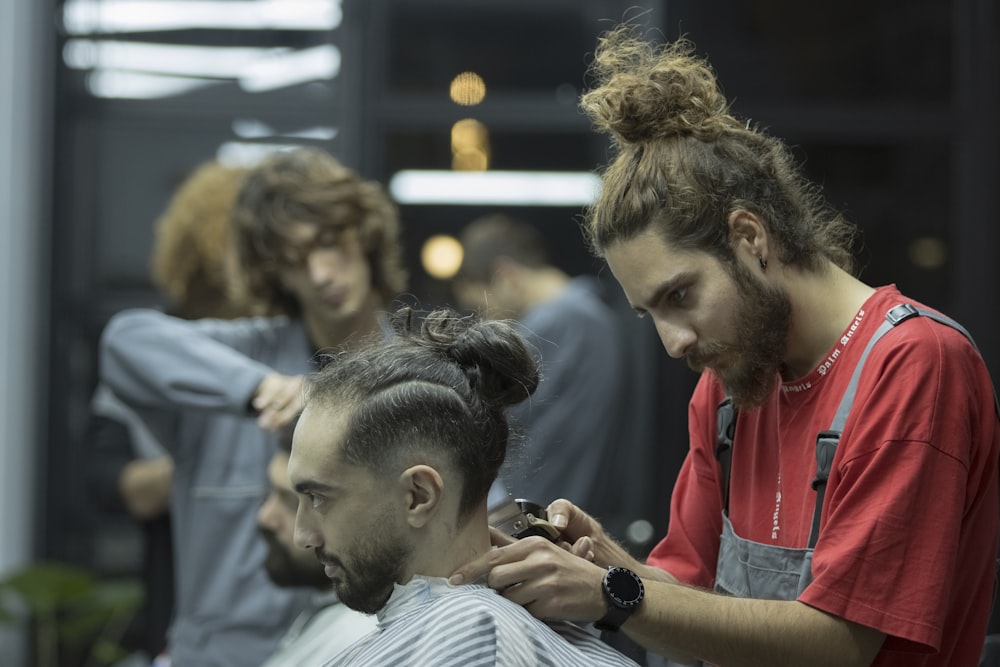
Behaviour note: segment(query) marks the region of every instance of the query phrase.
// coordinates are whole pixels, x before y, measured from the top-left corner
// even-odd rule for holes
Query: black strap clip
[[[816,459],[817,465],[816,476],[812,482],[812,489],[818,490],[827,483],[832,466],[832,463],[839,441],[841,433],[838,431],[822,431],[817,435],[816,452]]]

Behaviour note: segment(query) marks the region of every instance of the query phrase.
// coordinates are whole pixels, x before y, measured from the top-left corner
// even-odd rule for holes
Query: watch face
[[[620,567],[609,568],[609,572],[605,576],[607,592],[618,606],[626,608],[635,606],[643,599],[644,587],[640,578],[630,570]]]

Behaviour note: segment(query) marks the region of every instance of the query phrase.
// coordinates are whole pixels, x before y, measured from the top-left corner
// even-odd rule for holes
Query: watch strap
[[[618,607],[609,602],[607,613],[599,620],[594,623],[594,627],[602,631],[617,632],[621,626],[631,615],[634,608],[627,609]]]
[[[644,587],[640,578],[633,572],[627,568],[611,566],[602,580],[602,592],[608,606],[608,610],[604,616],[593,624],[598,630],[616,632],[642,602],[644,595]],[[633,597],[622,599],[621,582],[623,578],[637,588],[633,593]]]

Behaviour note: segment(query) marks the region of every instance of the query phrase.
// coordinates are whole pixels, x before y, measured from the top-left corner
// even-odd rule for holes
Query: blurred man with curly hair
[[[300,413],[306,375],[315,369],[316,352],[341,348],[384,330],[382,310],[405,286],[397,209],[378,184],[364,180],[328,154],[313,147],[275,153],[249,172],[239,191],[230,220],[237,292],[257,304],[263,316],[233,320],[204,319],[188,321],[143,308],[114,315],[101,338],[101,375],[118,396],[140,410],[170,445],[175,465],[171,510],[177,543],[177,606],[168,641],[172,662],[187,667],[243,667],[261,664],[272,652],[308,593],[276,587],[262,566],[268,548],[256,527],[256,510],[268,492],[267,468],[276,448],[276,434]]]
[[[173,477],[173,462],[167,451],[133,410],[121,401],[102,383],[93,394],[87,440],[89,450],[87,475],[90,490],[99,511],[115,514],[127,513],[141,525],[146,548],[141,568],[147,597],[139,620],[141,648],[150,655],[158,655],[166,646],[166,634],[173,611],[173,543],[168,504]],[[185,319],[204,317],[233,318],[252,314],[252,305],[245,299],[234,297],[227,277],[230,252],[229,216],[248,169],[209,161],[198,165],[183,181],[156,222],[151,261],[151,278],[169,312]]]

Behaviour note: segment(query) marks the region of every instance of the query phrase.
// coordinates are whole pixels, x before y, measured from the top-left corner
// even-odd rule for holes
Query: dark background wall
[[[367,176],[386,182],[402,168],[447,169],[450,164],[449,132],[454,121],[472,115],[490,127],[494,169],[592,170],[607,160],[607,144],[592,132],[576,105],[597,34],[623,18],[633,18],[666,39],[686,35],[711,59],[736,112],[786,139],[801,154],[806,171],[863,230],[862,277],[871,284],[896,283],[905,292],[960,319],[972,331],[992,368],[1000,366],[998,240],[1000,16],[994,0],[851,0],[825,5],[778,0],[620,2],[612,0],[343,0],[344,24],[315,33],[188,31],[165,38],[193,43],[303,47],[329,41],[341,47],[341,75],[332,81],[251,94],[231,81],[175,98],[147,101],[99,99],[86,92],[84,71],[56,66],[55,94],[51,294],[44,295],[50,334],[47,402],[40,417],[47,426],[38,488],[36,555],[79,562],[108,573],[134,568],[134,543],[126,528],[93,520],[79,474],[86,452],[83,433],[96,370],[94,352],[100,331],[110,313],[126,306],[155,302],[147,270],[153,222],[186,172],[234,137],[233,119],[252,117],[287,131],[318,124],[337,127],[334,139],[316,141]],[[684,451],[686,401],[695,377],[679,363],[669,363],[648,327],[626,317],[637,355],[635,373],[641,379],[648,412],[636,435],[649,444],[632,480],[649,490],[650,520],[662,531],[671,481]],[[426,237],[454,231],[485,208],[402,206],[414,298],[427,305],[448,302],[446,286],[421,273],[416,252]],[[513,211],[542,226],[570,272],[596,272],[615,290],[611,277],[584,249],[576,228],[579,208],[535,208]],[[488,97],[472,111],[454,106],[446,96],[448,81],[462,70],[479,70],[490,84]]]

